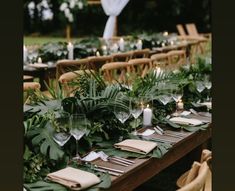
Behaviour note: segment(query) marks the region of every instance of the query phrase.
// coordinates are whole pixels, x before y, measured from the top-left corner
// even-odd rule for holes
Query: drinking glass
[[[204,81],[204,85],[205,87],[208,91],[207,97],[207,101],[210,101],[209,94],[210,96],[210,90],[212,86],[212,82],[210,81],[208,76],[206,76]]]
[[[181,88],[175,88],[177,89],[173,89],[172,92],[172,97],[173,99],[176,103],[176,109],[175,113],[177,113],[178,109],[178,104],[181,99],[182,99],[183,95],[183,89]]]
[[[140,116],[143,111],[143,105],[140,99],[134,98],[131,100],[131,107],[130,112],[133,117],[134,117],[135,121],[135,129],[133,133],[135,136],[137,133],[136,129],[137,127],[137,120],[139,116]]]
[[[199,93],[201,93],[205,88],[204,84],[202,83],[204,82],[198,81],[196,83],[196,88]]]
[[[81,158],[78,152],[78,142],[84,135],[89,133],[89,131],[87,127],[87,120],[85,115],[83,114],[74,114],[70,116],[72,117],[71,118],[70,122],[71,122],[70,128],[70,132],[72,136],[76,139],[76,157],[73,159],[81,159]]]
[[[159,100],[164,106],[168,104],[172,99],[172,95],[171,97],[170,93],[165,93],[159,96]]]
[[[127,104],[126,102],[127,106],[126,107],[119,105],[120,104],[115,105],[114,112],[114,114],[119,121],[123,124],[124,124],[126,120],[130,117],[130,101],[128,100],[126,100]],[[116,99],[116,103],[120,102],[120,100],[118,99]]]
[[[69,139],[70,139],[71,135],[69,132],[70,118],[70,114],[66,112],[59,112],[59,113],[57,117],[56,116],[52,119],[52,123],[54,130],[52,134],[52,137],[55,142],[61,147],[65,145]]]

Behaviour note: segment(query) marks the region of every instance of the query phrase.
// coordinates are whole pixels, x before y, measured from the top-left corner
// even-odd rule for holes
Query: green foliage
[[[39,127],[35,128],[32,130],[27,132],[27,137],[33,140],[32,141],[33,146],[40,146],[40,151],[43,155],[48,156],[49,156],[50,159],[54,160],[58,160],[62,158],[64,154],[64,153],[58,145],[58,144],[55,143],[52,137],[52,135],[53,129],[48,121],[45,121],[45,124],[43,124],[43,127]]]

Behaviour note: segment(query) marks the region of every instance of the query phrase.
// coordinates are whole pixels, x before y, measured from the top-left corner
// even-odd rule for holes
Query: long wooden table
[[[56,64],[51,65],[53,66],[49,66],[46,68],[33,68],[35,67],[25,66],[24,69],[24,75],[28,75],[32,76],[36,78],[39,78],[39,82],[41,86],[41,90],[43,91],[46,90],[46,85],[45,87],[44,81],[48,84],[50,79],[55,79],[56,77]]]
[[[204,149],[206,144],[211,137],[212,133],[211,126],[207,130],[190,133],[184,138],[178,142],[174,144],[172,148],[160,159],[155,158],[139,159],[133,159],[135,162],[135,164],[127,167],[123,167],[119,165],[114,164],[105,162],[101,160],[95,161],[95,164],[112,168],[125,171],[125,173],[119,177],[111,176],[112,182],[112,186],[107,190],[114,191],[130,191],[136,188],[174,163],[192,151],[196,149],[198,153],[198,157],[199,157],[202,149]]]

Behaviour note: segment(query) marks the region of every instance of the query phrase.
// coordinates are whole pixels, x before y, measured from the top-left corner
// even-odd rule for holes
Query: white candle
[[[124,51],[125,45],[124,39],[122,37],[119,41],[119,46],[121,51]]]
[[[183,110],[184,108],[184,102],[183,104],[182,100],[179,100],[178,104],[177,102],[177,107],[179,110]]]
[[[143,114],[143,125],[146,126],[150,126],[152,123],[152,111],[149,107],[149,105],[146,106],[148,107],[144,109]]]
[[[112,50],[115,54],[118,50],[118,46],[116,42],[112,47]]]
[[[168,36],[168,32],[166,30],[163,34],[163,36]]]
[[[99,55],[100,57],[100,54],[98,50],[96,53],[97,58]]]
[[[26,63],[27,61],[28,51],[25,45],[23,47],[23,62]]]
[[[37,63],[42,63],[42,60],[40,56],[37,61]]]
[[[163,41],[161,45],[163,46],[161,47],[165,47],[165,43]]]
[[[68,54],[68,58],[69,60],[73,60],[74,59],[74,55],[72,54],[74,54],[73,50],[74,52],[74,47],[72,43],[70,41],[67,46]]]
[[[137,50],[141,50],[142,48],[142,40],[139,39],[136,45],[137,49]]]
[[[107,50],[107,46],[103,45],[102,48],[103,54],[106,55],[108,54]]]
[[[169,44],[174,45],[174,41],[173,40],[169,42],[171,43]]]
[[[156,67],[156,69],[154,71],[156,77],[159,77],[160,76],[162,72],[160,67]]]

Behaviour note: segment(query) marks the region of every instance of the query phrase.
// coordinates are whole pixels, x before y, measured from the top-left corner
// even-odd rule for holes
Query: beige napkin
[[[129,152],[134,152],[142,154],[147,154],[154,149],[157,145],[157,143],[149,141],[138,140],[132,139],[127,139],[119,143],[117,143],[113,146],[122,150],[131,151]]]
[[[47,177],[48,179],[55,182],[59,183],[73,190],[80,190],[85,189],[96,184],[100,182],[100,179],[94,174],[84,171],[70,167],[65,167],[67,168],[48,174]]]
[[[49,66],[47,64],[39,63],[35,63],[33,64],[29,64],[29,66],[36,68],[46,68]]]
[[[189,118],[178,117],[174,117],[170,119],[171,122],[183,125],[192,125],[196,126],[197,125],[201,125],[203,122],[197,119],[192,119],[194,118],[189,119]]]

